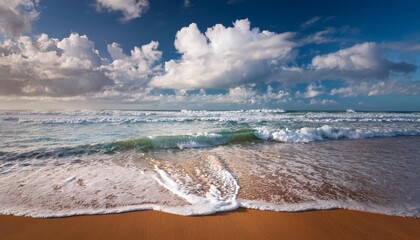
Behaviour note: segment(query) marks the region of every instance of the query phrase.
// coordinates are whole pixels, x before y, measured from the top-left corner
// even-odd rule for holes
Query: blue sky
[[[1,109],[63,108],[181,109],[235,109],[266,108],[334,110],[344,109],[373,110],[420,110],[420,13],[420,1],[293,1],[216,0],[212,1],[186,0],[165,1],[161,0],[73,0],[9,0],[0,3],[0,102]]]

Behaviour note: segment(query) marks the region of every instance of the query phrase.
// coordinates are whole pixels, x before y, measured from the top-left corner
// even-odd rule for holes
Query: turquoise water
[[[321,112],[284,112],[280,110],[255,110],[253,111],[174,111],[170,112],[158,111],[52,111],[45,112],[33,111],[0,112],[0,148],[2,153],[19,153],[31,151],[53,150],[63,148],[92,148],[98,151],[103,147],[105,152],[112,150],[111,144],[115,143],[116,151],[125,149],[124,142],[129,150],[129,145],[140,150],[155,148],[175,148],[208,147],[247,141],[265,140],[283,142],[305,142],[334,139],[360,139],[376,137],[420,135],[420,113],[355,113],[337,112],[333,113]]]
[[[41,217],[116,212],[143,209],[153,209],[185,215],[206,214],[234,209],[240,206],[260,209],[294,211],[309,209],[346,208],[404,216],[420,216],[420,191],[418,187],[420,167],[420,113],[354,112],[292,112],[262,109],[243,111],[48,111],[0,111],[0,213],[37,216]]]

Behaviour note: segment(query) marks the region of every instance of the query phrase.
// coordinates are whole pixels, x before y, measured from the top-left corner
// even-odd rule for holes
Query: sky
[[[291,110],[343,110],[348,109],[378,111],[420,111],[420,2],[415,0],[387,1],[360,0],[350,1],[308,1],[194,0],[0,0],[0,109],[68,109],[217,110],[271,108]]]

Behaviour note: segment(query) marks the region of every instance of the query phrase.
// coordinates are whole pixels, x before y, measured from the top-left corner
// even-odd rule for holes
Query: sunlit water
[[[278,110],[256,110],[252,111],[175,111],[171,112],[153,111],[22,111],[0,112],[0,213],[44,217],[117,212],[144,209],[154,209],[183,215],[206,214],[243,207],[282,211],[298,211],[312,209],[344,208],[395,215],[420,217],[420,113],[290,112]]]

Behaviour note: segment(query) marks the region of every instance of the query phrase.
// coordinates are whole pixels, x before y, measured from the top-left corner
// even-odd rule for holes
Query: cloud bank
[[[8,39],[0,44],[0,81],[1,87],[0,94],[5,95],[23,95],[54,96],[58,97],[63,96],[79,95],[85,93],[98,91],[104,86],[112,83],[98,68],[101,64],[101,59],[94,47],[94,43],[85,36],[73,33],[69,37],[61,40],[50,38],[45,34],[40,35],[37,39],[33,40],[29,37],[24,36],[20,37],[15,41]]]
[[[0,95],[31,96],[46,96],[61,97],[76,96],[91,93],[100,93],[111,88],[115,91],[133,91],[145,88],[149,80],[149,75],[160,68],[156,63],[161,58],[161,52],[157,50],[158,42],[153,42],[133,49],[130,56],[125,55],[117,43],[110,44],[107,49],[112,57],[112,61],[100,57],[99,51],[95,49],[95,43],[86,36],[75,33],[71,33],[69,37],[61,39],[51,38],[44,33],[35,39],[25,36],[20,37],[15,40],[8,39],[0,43],[0,77]]]
[[[20,35],[22,33],[30,30],[32,22],[38,18],[39,12],[36,10],[39,0],[2,0],[0,3],[0,34],[13,37]]]
[[[334,33],[334,29],[327,29],[299,38],[297,33],[289,32],[277,33],[253,27],[248,19],[236,20],[231,26],[215,25],[202,32],[194,22],[176,32],[174,46],[179,54],[179,58],[164,61],[157,40],[141,46],[135,46],[127,55],[121,45],[115,42],[107,46],[110,59],[104,58],[95,47],[95,43],[85,35],[72,33],[67,37],[60,39],[52,38],[45,34],[33,37],[18,35],[30,28],[30,24],[38,15],[36,8],[38,1],[20,0],[10,0],[10,4],[0,3],[0,10],[13,17],[7,18],[0,14],[0,30],[2,35],[11,37],[0,42],[0,96],[33,99],[44,97],[74,99],[103,99],[116,102],[130,103],[140,102],[173,104],[177,103],[190,104],[216,103],[233,104],[263,104],[268,102],[281,103],[293,101],[302,101],[312,105],[333,105],[338,103],[330,97],[374,96],[383,95],[420,95],[420,81],[399,80],[417,71],[416,65],[402,61],[394,61],[386,57],[381,45],[371,42],[360,43],[328,53],[317,54],[304,63],[297,63],[297,57],[305,52],[302,47],[308,44],[314,45],[329,42],[329,36]],[[97,0],[98,6],[109,11],[122,11],[125,22],[138,17],[148,8],[148,1],[123,1]],[[320,20],[315,18],[305,24],[306,28]],[[324,85],[324,81],[333,81],[337,83],[331,87]],[[293,87],[304,84],[298,89]]]

